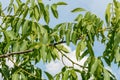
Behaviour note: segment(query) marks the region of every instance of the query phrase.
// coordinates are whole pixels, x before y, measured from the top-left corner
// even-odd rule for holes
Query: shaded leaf
[[[49,80],[54,80],[53,76],[47,72],[44,73],[47,75],[47,76]]]

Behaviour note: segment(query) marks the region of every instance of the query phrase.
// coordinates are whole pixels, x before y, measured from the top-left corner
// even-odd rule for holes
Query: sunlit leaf
[[[17,4],[13,4],[14,10],[14,15],[17,11],[18,7],[15,5]]]
[[[31,26],[28,26],[29,21],[27,20],[26,20],[23,25],[22,30],[22,34],[26,34],[28,30],[28,28]]]
[[[73,78],[77,80],[77,76],[76,72],[72,69],[71,71],[70,69],[70,72],[73,77]]]
[[[27,49],[27,46],[28,42],[27,41],[23,41],[20,45],[20,51],[23,51]]]
[[[49,11],[49,7],[48,4],[45,8],[45,9],[43,13],[45,22],[48,24],[50,20]]]
[[[57,5],[55,4],[54,3],[51,7],[52,12],[54,16],[54,17],[58,18],[58,16]]]
[[[47,55],[46,50],[46,46],[44,45],[43,44],[40,50],[42,57],[43,62],[46,62],[46,57]]]
[[[107,24],[109,24],[111,15],[110,9],[111,11],[111,4],[109,3],[106,10],[105,17]]]
[[[76,37],[77,33],[74,31],[72,34],[71,39],[74,45],[76,45],[77,41],[77,35]]]
[[[19,74],[18,73],[14,73],[12,76],[12,80],[18,80],[19,78]]]
[[[21,0],[16,0],[16,1],[19,7],[22,3]]]
[[[36,5],[34,9],[34,13],[36,13],[34,15],[36,20],[38,21],[40,18],[40,14],[41,14],[37,5]]]
[[[104,80],[110,80],[110,76],[108,71],[104,69],[103,72],[104,70]]]
[[[26,6],[24,13],[23,11],[23,15],[22,19],[23,19],[27,16],[29,8],[27,7]]]
[[[66,33],[66,42],[68,46],[70,43],[70,34],[71,34],[70,30],[67,30]]]
[[[60,50],[64,51],[65,53],[69,53],[69,50],[63,45],[57,45],[57,48]]]
[[[68,80],[69,72],[68,70],[64,72],[63,75],[64,75],[62,79],[63,80]]]
[[[86,10],[82,8],[76,8],[71,11],[72,12],[76,13],[74,12],[81,12]]]
[[[94,74],[97,69],[98,65],[98,61],[96,57],[95,60],[91,68],[90,73],[93,74]]]
[[[77,45],[76,52],[76,57],[78,61],[79,58],[81,53],[86,47],[86,45],[84,41],[82,40],[83,41],[79,41]]]
[[[94,56],[94,52],[91,45],[89,41],[87,41],[87,47],[90,55],[93,56]]]
[[[63,2],[60,2],[56,3],[56,5],[67,5],[67,3]]]

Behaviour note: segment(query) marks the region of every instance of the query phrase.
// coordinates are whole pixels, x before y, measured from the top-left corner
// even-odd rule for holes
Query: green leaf
[[[63,73],[64,75],[62,79],[63,80],[68,80],[69,72],[68,70]]]
[[[53,49],[53,52],[52,52],[55,57],[57,57],[57,59],[60,59],[60,57],[57,50],[55,49]]]
[[[91,56],[94,56],[94,52],[91,45],[89,41],[87,41],[87,45],[88,51]]]
[[[47,5],[44,10],[44,14],[43,12],[45,22],[48,24],[50,20],[49,11],[49,6]]]
[[[48,33],[46,33],[48,32],[44,33],[42,37],[44,37],[42,39],[42,43],[45,44],[47,44],[49,39],[48,38]]]
[[[78,60],[80,56],[81,45],[81,41],[80,41],[77,46],[76,51],[76,59]]]
[[[119,50],[120,52],[120,48],[119,46],[116,50],[115,48],[115,58],[117,63],[120,62],[120,55]]]
[[[5,32],[6,36],[7,37],[8,37],[12,40],[17,39],[16,34],[15,36],[15,32],[11,31],[7,31]]]
[[[98,65],[98,59],[96,57],[95,60],[91,68],[90,73],[93,74],[94,74],[97,69]]]
[[[57,5],[55,4],[54,3],[51,7],[52,12],[55,18],[59,18],[58,17]]]
[[[85,44],[84,40],[83,40],[79,41],[79,42],[76,49],[76,55],[77,61],[79,59],[80,55],[81,52],[86,48],[86,44]]]
[[[8,66],[4,64],[2,67],[1,69],[0,67],[0,71],[6,80],[7,80],[10,75],[10,71]]]
[[[22,19],[24,19],[28,14],[28,9],[29,11],[28,5],[25,9],[25,11],[23,13]]]
[[[75,22],[76,21],[80,22],[83,18],[83,16],[84,15],[80,14],[75,18]]]
[[[44,4],[43,5],[42,0],[38,0],[39,7],[41,12],[44,13],[45,9]]]
[[[47,76],[49,80],[54,80],[53,76],[47,72],[44,73],[47,75]]]
[[[73,44],[76,45],[77,41],[77,32],[73,31],[72,36],[71,34],[71,39]]]
[[[74,79],[77,80],[77,76],[76,72],[72,69],[71,71],[70,69],[70,72]]]
[[[104,80],[110,80],[110,76],[108,71],[104,69],[103,68],[104,76]]]
[[[60,80],[60,74],[57,74],[55,80]]]
[[[70,43],[70,38],[71,32],[72,31],[68,30],[66,32],[66,42],[68,46]]]
[[[74,9],[70,12],[75,12],[73,13],[78,12],[87,11],[85,9],[81,8],[76,8]]]
[[[19,78],[19,74],[18,73],[14,73],[12,76],[12,80],[18,80]]]
[[[16,0],[16,1],[19,7],[22,3],[21,0]]]
[[[19,43],[17,42],[16,41],[13,45],[13,51],[15,52],[19,51]]]
[[[69,53],[69,50],[63,45],[57,45],[57,48],[60,50],[64,51],[65,53]]]
[[[8,6],[7,10],[9,14],[12,12],[12,8],[14,1],[15,0],[10,0],[9,6]]]
[[[16,4],[13,4],[14,10],[14,15],[16,13],[18,8]]]
[[[26,20],[23,25],[22,30],[22,34],[26,34],[27,32],[27,30],[29,26],[28,25],[29,21],[27,20]]]
[[[27,46],[28,42],[27,41],[23,41],[20,45],[20,51],[23,51],[27,49]]]
[[[105,17],[107,24],[110,24],[110,20],[111,14],[110,9],[111,11],[111,3],[109,3],[106,10],[105,15]]]
[[[40,54],[41,52],[43,62],[46,62],[46,55],[47,57],[46,46],[44,45],[43,44],[40,50]]]
[[[26,4],[22,3],[18,8],[15,14],[15,16],[19,16],[24,12],[23,9],[24,5]]]
[[[56,3],[56,5],[67,5],[67,3],[63,2],[60,2]]]
[[[63,38],[65,34],[66,28],[66,24],[62,24],[60,27],[60,32],[59,30],[60,36],[60,38]]]
[[[16,32],[19,32],[20,27],[23,21],[22,19],[19,19],[16,27]]]
[[[113,49],[114,50],[119,46],[120,42],[120,28],[119,30],[115,36],[115,39]]]
[[[41,14],[37,5],[34,7],[34,12],[35,14],[34,15],[36,20],[39,21],[40,17],[40,13]]]

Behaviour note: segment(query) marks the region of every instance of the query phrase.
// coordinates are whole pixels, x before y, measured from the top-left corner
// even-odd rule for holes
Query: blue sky
[[[112,2],[112,0],[50,0],[52,1],[47,0],[43,0],[45,4],[51,4],[55,2],[62,1],[66,2],[68,5],[66,6],[61,6],[58,8],[59,14],[59,18],[57,19],[53,18],[53,15],[51,15],[51,21],[49,25],[52,27],[53,27],[57,24],[63,22],[67,22],[75,20],[73,19],[78,15],[76,14],[70,13],[71,10],[77,7],[81,7],[87,10],[88,11],[89,11],[95,14],[99,17],[104,20],[104,15],[105,9],[108,3]],[[95,46],[94,49],[95,53],[99,54],[103,52],[104,48],[104,45],[102,45],[98,42],[95,42]],[[118,69],[116,65],[113,64],[113,66],[111,68],[106,66],[106,68],[110,69],[117,77],[118,80],[120,80],[120,75],[119,77],[120,73],[120,69]],[[7,6],[10,0],[0,0],[0,2],[2,2],[4,8]],[[43,68],[46,66],[42,66],[44,65],[43,62],[41,67],[42,69],[46,69],[48,67],[47,65],[46,68]],[[52,65],[56,65],[55,63],[57,62],[52,62]],[[60,66],[62,65],[57,65],[57,67]],[[36,65],[39,66],[40,66],[40,64]],[[44,21],[41,22],[44,23]],[[54,71],[55,73],[55,70]]]

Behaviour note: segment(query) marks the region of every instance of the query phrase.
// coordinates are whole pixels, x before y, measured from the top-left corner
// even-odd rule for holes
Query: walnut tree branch
[[[8,57],[12,55],[19,54],[25,54],[31,52],[33,52],[33,49],[24,51],[17,52],[13,52],[5,54],[0,55],[0,58],[4,58]]]

